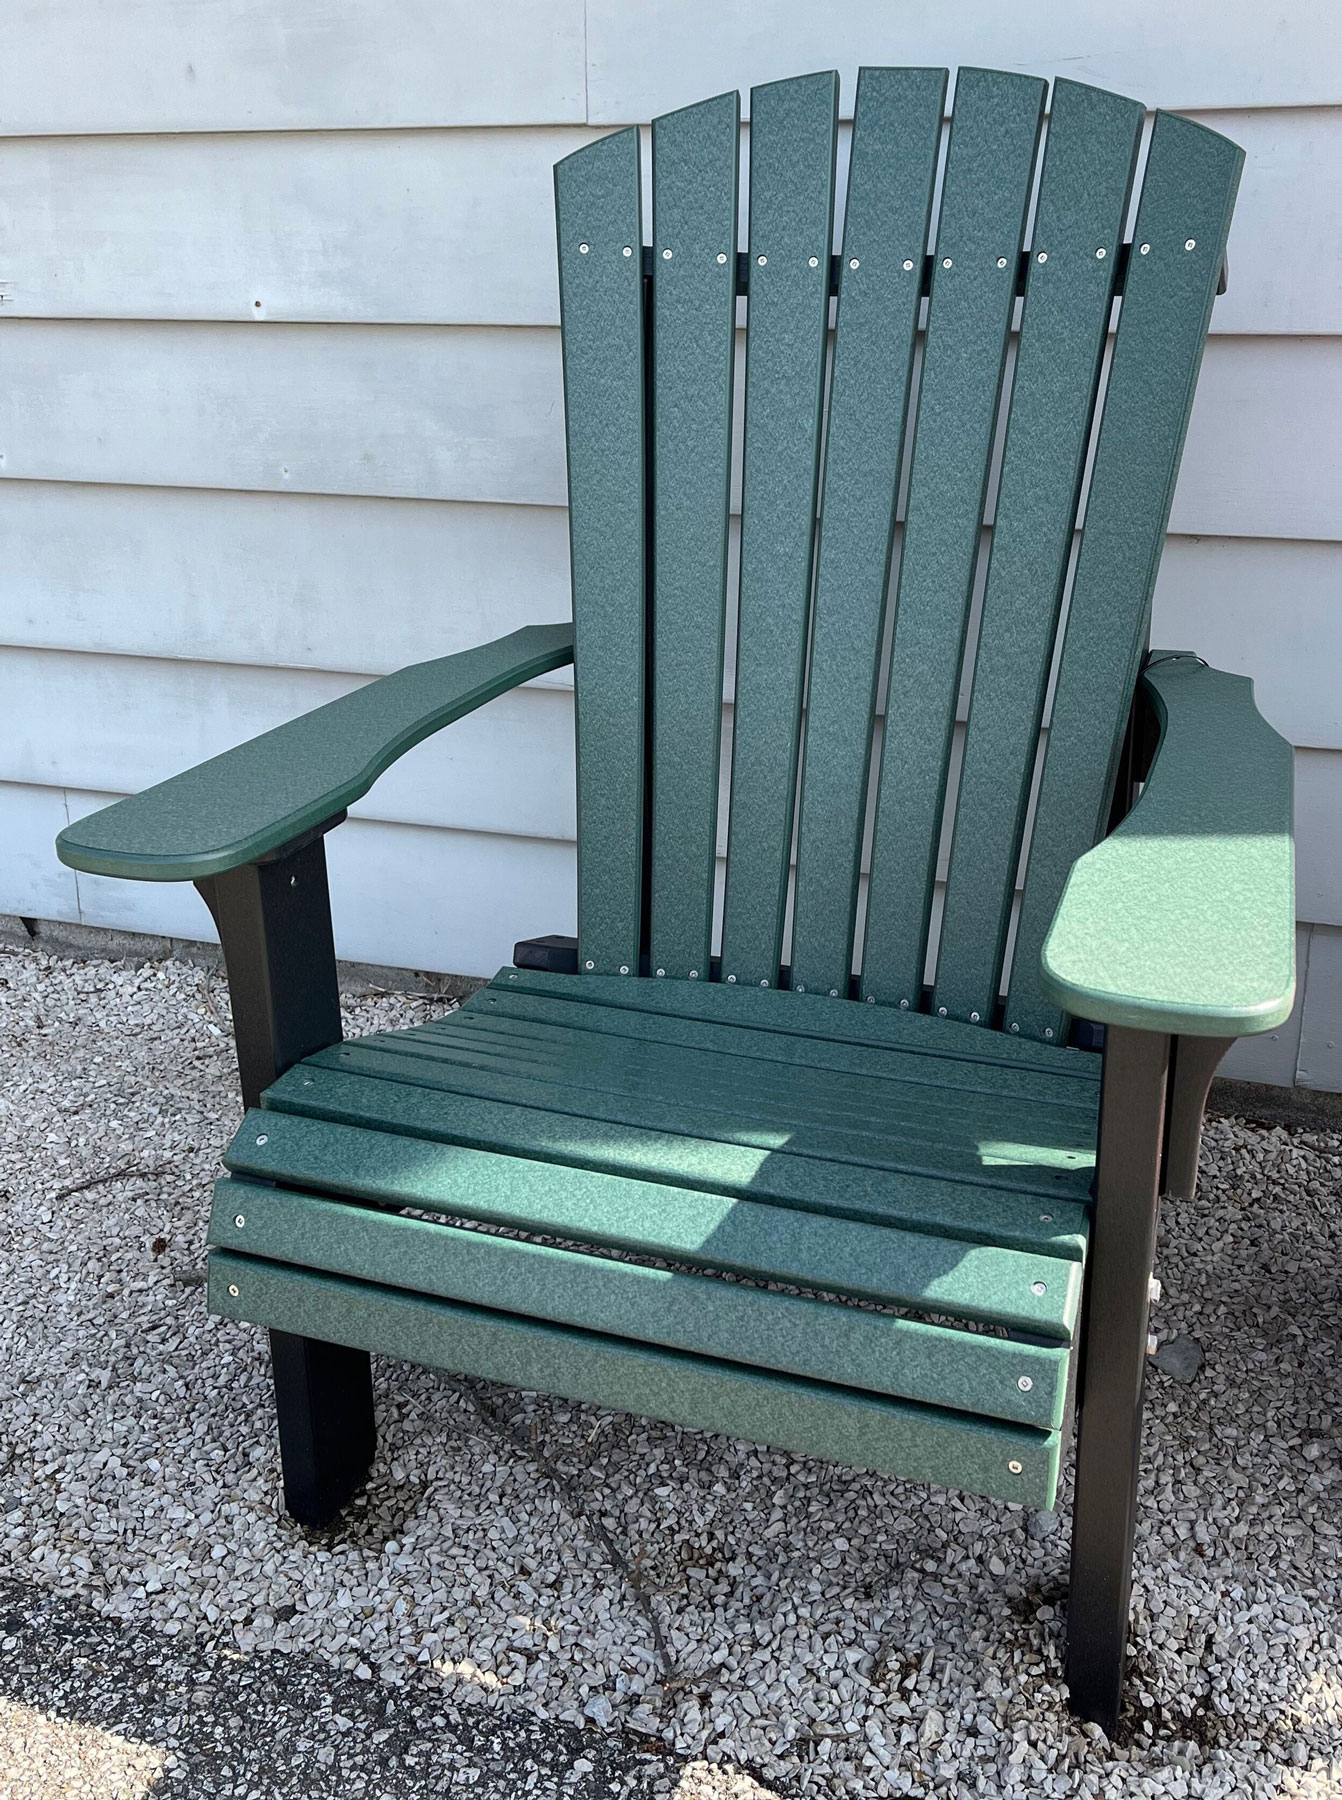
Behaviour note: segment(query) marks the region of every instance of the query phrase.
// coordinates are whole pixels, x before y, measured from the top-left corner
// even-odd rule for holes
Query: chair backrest
[[[1056,1042],[1066,1023],[1039,989],[1039,950],[1071,863],[1101,835],[1147,628],[1149,605],[1243,156],[1227,139],[1172,114],[1156,115],[1130,245],[1123,242],[1145,113],[1137,102],[1059,79],[1043,135],[1046,82],[1017,74],[961,69],[943,155],[944,70],[865,68],[857,85],[839,256],[833,257],[839,78],[823,72],[754,89],[750,124],[748,249],[738,256],[739,97],[725,94],[653,122],[651,248],[643,249],[639,132],[629,127],[576,152],[556,167],[577,681],[580,970],[792,988],[935,1012]],[[729,800],[719,805],[724,644],[736,617]],[[1038,786],[1005,1009],[998,1004],[1030,799]],[[931,998],[923,978],[937,905],[939,854],[950,839]],[[728,605],[734,489],[740,493],[739,584]],[[716,875],[726,857],[719,962],[713,956]],[[962,741],[955,720],[968,659],[973,693]]]

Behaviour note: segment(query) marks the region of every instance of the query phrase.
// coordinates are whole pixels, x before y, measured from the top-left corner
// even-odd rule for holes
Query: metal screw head
[[[663,260],[671,260],[673,255],[671,248],[663,248],[662,255]]]
[[[1047,1292],[1047,1283],[1037,1280],[1031,1284],[1031,1292],[1036,1297],[1044,1297]]]
[[[856,271],[860,266],[860,261],[856,258],[851,258],[849,261],[849,268]]]
[[[666,972],[664,968],[658,967],[655,972],[657,977],[664,977]]]
[[[1020,1392],[1028,1392],[1032,1391],[1033,1385],[1032,1377],[1023,1375],[1018,1378],[1017,1385]]]
[[[258,1135],[255,1141],[258,1146],[264,1146],[268,1141],[268,1134],[262,1134]]]
[[[726,252],[721,252],[717,254],[716,260],[719,265],[725,265],[728,259]]]
[[[245,1227],[245,1216],[240,1213],[235,1216],[234,1224],[236,1228],[241,1229]]]
[[[1106,257],[1107,251],[1105,247],[1101,246],[1096,249],[1095,255],[1097,259],[1102,260]]]
[[[767,988],[769,985],[768,979],[760,979],[759,985],[763,988]]]
[[[515,973],[510,973],[508,977],[509,981],[516,981],[517,977]]]
[[[1053,1028],[1046,1028],[1044,1034],[1046,1039],[1052,1039],[1054,1035]]]
[[[803,993],[806,991],[805,984],[798,983],[793,990],[799,993]]]
[[[689,979],[697,979],[699,976],[699,972],[696,968],[689,971]]]
[[[1038,263],[1042,264],[1047,262],[1048,258],[1048,252],[1039,252],[1036,259]]]
[[[1020,1029],[1019,1023],[1010,1023],[1009,1029],[1012,1034],[1019,1033]]]
[[[910,1001],[906,998],[902,998],[899,1003],[900,1009],[903,1010],[908,1010],[910,1006]]]
[[[1007,257],[999,257],[996,262],[997,269],[1004,269],[1007,265]]]
[[[970,1015],[970,1021],[975,1023],[980,1022],[980,1014],[976,1011],[972,1011]]]
[[[1191,237],[1185,241],[1184,247],[1186,251],[1193,251],[1196,247],[1196,240]]]
[[[829,990],[829,997],[838,997],[838,992],[837,988],[833,988]]]
[[[757,256],[757,266],[765,266],[768,260],[766,255],[761,254]]]
[[[942,262],[942,267],[947,270],[953,266],[952,259],[949,257],[945,257]]]
[[[1149,243],[1144,243],[1139,246],[1139,253],[1144,256],[1149,254],[1151,247]]]
[[[869,994],[866,998],[866,1004],[875,1004],[875,996]]]
[[[631,246],[623,246],[622,255],[627,258],[632,257],[633,251]]]
[[[943,1017],[947,1017],[947,1008],[943,1006],[937,1008],[937,1012],[938,1016]]]
[[[808,260],[808,266],[812,268],[818,267],[819,258],[815,256],[811,256]]]
[[[729,984],[735,984],[737,980],[736,975],[730,974],[725,978]]]
[[[1039,1215],[1040,1222],[1049,1223],[1053,1222],[1054,1215],[1049,1212],[1044,1212]]]
[[[629,975],[630,970],[628,965],[621,965],[619,971],[621,975]]]
[[[902,266],[905,272],[912,271],[915,265],[912,259],[904,259]]]
[[[1023,1464],[1018,1460],[1013,1459],[1008,1462],[1008,1467],[1010,1472],[1015,1475],[1020,1475],[1023,1471]]]
[[[590,248],[589,244],[585,242],[581,242],[578,247],[581,254],[588,254]]]
[[[589,971],[594,970],[595,965],[593,960],[587,960],[584,965],[585,969]]]
[[[228,1292],[230,1296],[235,1298],[239,1297],[240,1292],[239,1287],[235,1284],[229,1284],[228,1288]]]

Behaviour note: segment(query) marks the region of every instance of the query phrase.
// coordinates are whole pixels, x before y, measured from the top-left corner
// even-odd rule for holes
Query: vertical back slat
[[[652,773],[650,965],[657,975],[708,979],[711,943],[719,772],[735,334],[739,96],[734,92],[653,121],[653,364]]]
[[[579,968],[589,971],[637,974],[640,941],[643,810],[644,564],[642,241],[638,129],[629,127],[575,153],[556,165],[555,176],[567,431],[577,722]]]
[[[1244,153],[1230,141],[1188,120],[1163,113],[1156,118],[1139,207],[1088,497],[1054,701],[1007,1001],[1007,1029],[1032,1037],[1061,1040],[1065,1017],[1040,991],[1040,950],[1073,861],[1096,841],[1103,828],[1153,589]]]
[[[1038,79],[992,71],[962,69],[958,75],[938,231],[901,559],[873,844],[861,985],[864,999],[918,1007],[956,699],[1016,282],[1015,276],[1028,208],[1046,88]]]
[[[794,812],[798,735],[809,608],[828,312],[838,77],[824,72],[752,90],[749,280],[741,562],[731,791],[722,955],[723,979],[771,987],[778,981]]]
[[[944,69],[861,69],[854,118],[829,402],[806,715],[791,959],[794,988],[848,997],[879,656],[924,260],[947,82]]]
[[[1139,103],[1060,79],[1053,92],[995,517],[937,963],[934,1004],[952,1017],[987,1024],[993,1020],[1048,674],[1050,668],[1125,220],[1144,112]]]

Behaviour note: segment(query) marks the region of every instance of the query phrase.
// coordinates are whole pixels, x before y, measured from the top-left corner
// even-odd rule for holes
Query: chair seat
[[[304,1060],[270,1088],[229,1149],[212,1225],[211,1294],[220,1311],[466,1371],[1044,1505],[1051,1500],[1081,1286],[1098,1101],[1098,1057],[919,1015],[810,996],[702,984],[505,971],[456,1013],[430,1024],[334,1046]]]

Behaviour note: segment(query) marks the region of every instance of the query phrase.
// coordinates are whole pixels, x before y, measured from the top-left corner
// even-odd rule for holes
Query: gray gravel
[[[1342,1626],[1337,1501],[1342,1481],[1338,1274],[1342,1219],[1342,1137],[1216,1120],[1208,1128],[1199,1201],[1166,1210],[1156,1334],[1193,1342],[1205,1360],[1189,1381],[1151,1374],[1129,1711],[1116,1745],[1067,1716],[1060,1667],[1070,1496],[1051,1517],[392,1363],[377,1363],[381,1449],[367,1496],[329,1536],[306,1535],[282,1515],[261,1333],[205,1316],[199,1285],[210,1182],[238,1111],[223,991],[191,966],[64,962],[30,950],[0,954],[0,1273],[9,1328],[0,1345],[0,1572],[164,1645],[164,1656],[227,1663],[264,1684],[281,1664],[308,1671],[374,1769],[367,1720],[387,1703],[453,1718],[467,1700],[507,1731],[576,1730],[607,1793],[606,1775],[685,1800],[757,1795],[1331,1795],[1342,1791]],[[371,995],[349,1003],[350,1033],[413,1023],[445,1010],[443,1000]],[[0,1698],[23,1709],[42,1705],[0,1657]],[[487,1794],[487,1772],[466,1753],[458,1772]],[[138,1743],[166,1756],[166,1730],[150,1721]],[[425,1793],[442,1791],[446,1764],[426,1765]],[[370,1697],[355,1713],[335,1696],[358,1690]]]

